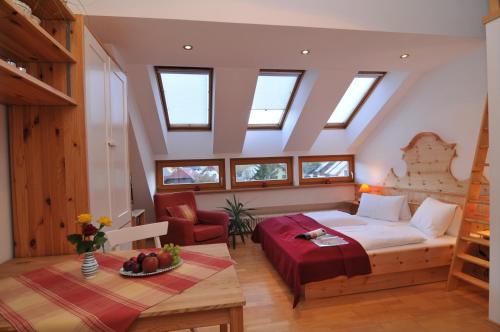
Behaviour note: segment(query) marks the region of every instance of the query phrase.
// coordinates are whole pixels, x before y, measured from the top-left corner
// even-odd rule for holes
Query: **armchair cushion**
[[[193,230],[194,234],[194,238],[196,242],[202,242],[214,239],[223,235],[224,234],[224,230],[222,226],[216,225],[209,225],[199,224],[194,226]]]
[[[190,206],[186,204],[183,204],[179,205],[166,207],[166,209],[168,213],[171,217],[179,218],[187,220],[193,223],[193,224],[197,224],[198,220],[196,212]]]
[[[207,224],[220,225],[226,227],[229,220],[229,215],[225,212],[219,211],[215,211],[197,210],[197,217],[200,223]]]

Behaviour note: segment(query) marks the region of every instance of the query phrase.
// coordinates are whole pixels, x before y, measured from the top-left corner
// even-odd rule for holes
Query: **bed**
[[[372,271],[369,275],[357,276],[350,278],[344,276],[317,282],[309,283],[302,286],[302,296],[306,299],[320,298],[407,286],[447,280],[449,267],[451,263],[456,236],[446,235],[436,238],[431,238],[421,234],[426,240],[416,243],[411,243],[411,236],[404,237],[408,243],[400,245],[389,244],[385,247],[381,246],[379,239],[372,239],[368,236],[362,237],[356,235],[364,233],[361,229],[355,231],[355,228],[390,227],[403,233],[410,229],[410,235],[416,230],[407,224],[409,222],[392,222],[355,216],[347,216],[357,219],[361,219],[366,222],[366,226],[332,226],[331,220],[333,216],[347,215],[339,211],[320,211],[305,214],[321,223],[358,240],[365,249],[369,257]],[[394,238],[388,237],[389,242]]]
[[[446,280],[456,238],[447,234],[438,238],[430,238],[407,222],[393,222],[352,215],[336,210],[332,210],[269,218],[258,225],[253,235],[253,240],[260,243],[267,257],[290,288],[294,296],[294,308],[301,297],[307,299],[322,298]],[[337,235],[362,248],[364,255],[356,247],[345,253],[339,252],[344,246],[329,248],[316,248],[314,244],[293,237],[301,232],[319,227],[326,229],[328,233]]]
[[[309,228],[316,226],[326,228],[328,233],[333,232],[352,240],[364,249],[364,254],[359,254],[357,262],[368,264],[355,270],[341,272],[328,278],[325,273],[314,280],[300,280],[300,287],[284,278],[294,293],[294,306],[298,296],[307,299],[321,298],[442,281],[447,280],[456,240],[461,221],[461,212],[449,217],[449,222],[438,236],[429,236],[428,232],[420,226],[415,229],[414,216],[416,210],[427,201],[432,199],[444,205],[454,205],[457,211],[464,205],[468,181],[456,179],[451,172],[451,163],[457,155],[455,144],[450,144],[442,140],[436,133],[424,132],[416,135],[406,147],[402,148],[406,171],[402,177],[397,176],[392,168],[382,186],[371,186],[372,193],[385,197],[405,196],[405,203],[400,207],[407,207],[406,218],[397,218],[390,221],[386,218],[367,217],[362,214],[355,216],[337,210],[307,212],[295,217],[305,221]],[[260,242],[268,258],[282,276],[283,265],[292,264],[287,268],[299,270],[305,265],[303,261],[294,262],[292,241],[293,237],[284,238],[280,233],[283,228],[286,234],[299,231],[300,226],[287,230],[286,215],[265,220],[257,226],[253,236],[253,241]],[[281,247],[285,248],[273,257],[272,248]],[[329,264],[339,264],[339,259],[323,262],[325,267]],[[372,210],[376,212],[385,211],[374,205]],[[266,227],[271,224],[278,223],[280,227]],[[401,217],[404,209],[400,208]],[[407,222],[412,219],[412,226]],[[281,266],[277,265],[278,258]],[[263,238],[267,244],[262,243]]]

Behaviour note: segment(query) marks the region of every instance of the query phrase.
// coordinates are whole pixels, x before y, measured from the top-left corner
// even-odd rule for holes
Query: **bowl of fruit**
[[[150,276],[170,271],[182,265],[183,261],[180,257],[180,247],[170,244],[165,246],[158,252],[144,253],[142,252],[135,256],[124,262],[120,272],[121,275],[129,277],[141,277]]]

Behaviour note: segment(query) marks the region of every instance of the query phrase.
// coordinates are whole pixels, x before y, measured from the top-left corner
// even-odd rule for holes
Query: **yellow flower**
[[[112,222],[111,218],[104,216],[103,216],[99,218],[98,221],[101,225],[110,227],[111,225],[112,227]]]
[[[80,224],[87,224],[91,223],[92,219],[92,215],[90,214],[80,214],[79,216],[78,214],[77,220],[76,222]]]

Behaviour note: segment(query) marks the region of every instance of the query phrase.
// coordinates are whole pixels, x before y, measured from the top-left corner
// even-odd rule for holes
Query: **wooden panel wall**
[[[87,177],[84,94],[83,27],[83,17],[78,16],[76,21],[71,24],[71,51],[77,60],[76,64],[71,65],[71,95],[79,105],[75,107],[27,107],[13,106],[9,109],[13,218],[13,226],[16,257],[52,255],[75,252],[66,241],[66,235],[78,231],[75,222],[76,215],[89,211]],[[27,71],[67,94],[66,64],[29,64]],[[54,37],[64,45],[66,44],[66,23],[59,21],[47,21],[42,23]]]

